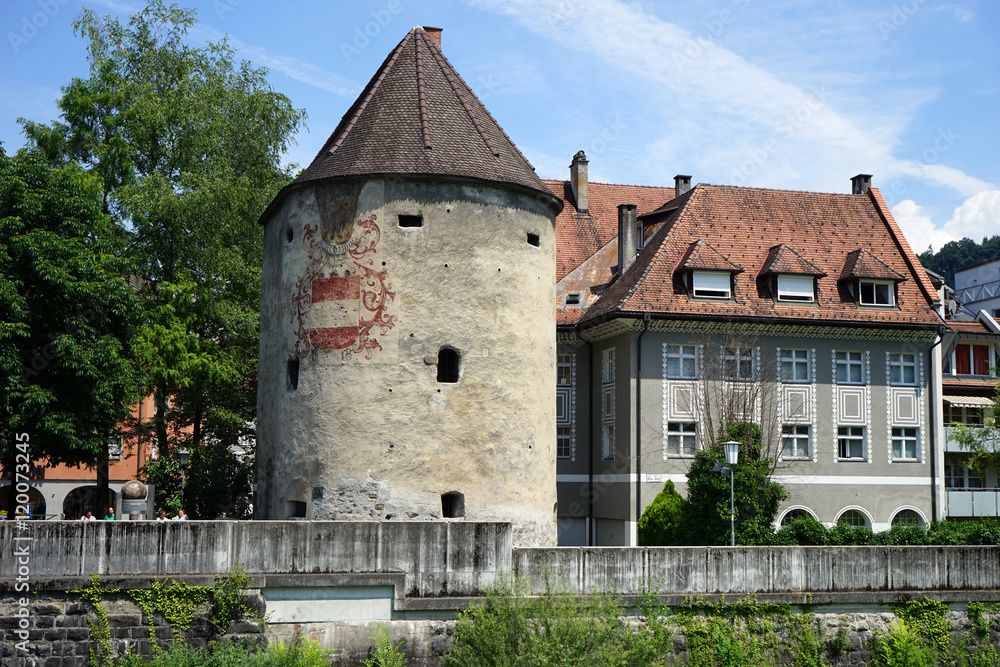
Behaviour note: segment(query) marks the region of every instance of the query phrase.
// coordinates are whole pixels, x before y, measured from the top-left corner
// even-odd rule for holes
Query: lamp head
[[[181,465],[183,466],[187,466],[189,461],[190,455],[190,451],[186,449],[181,449],[178,453]]]
[[[738,460],[739,450],[741,443],[737,441],[728,441],[723,443],[726,463],[731,466],[737,464]]]

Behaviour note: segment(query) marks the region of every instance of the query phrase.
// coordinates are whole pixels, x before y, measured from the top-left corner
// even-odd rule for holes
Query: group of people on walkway
[[[184,509],[180,509],[175,517],[171,518],[166,516],[166,511],[161,511],[155,520],[158,522],[171,521],[185,521],[189,519]],[[81,518],[80,521],[93,521],[98,520],[89,509]],[[105,521],[115,521],[115,514],[114,507],[109,507],[107,515],[104,518]]]

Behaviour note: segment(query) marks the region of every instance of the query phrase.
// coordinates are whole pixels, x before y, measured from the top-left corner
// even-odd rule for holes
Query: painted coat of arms
[[[378,338],[385,336],[396,325],[396,316],[388,312],[396,294],[382,265],[376,263],[381,232],[374,214],[355,220],[359,186],[325,183],[314,190],[320,225],[304,225],[302,244],[308,258],[305,273],[297,279],[291,302],[291,319],[296,328],[295,355],[305,357],[312,349],[339,350],[344,361],[362,353],[369,361],[382,347]]]

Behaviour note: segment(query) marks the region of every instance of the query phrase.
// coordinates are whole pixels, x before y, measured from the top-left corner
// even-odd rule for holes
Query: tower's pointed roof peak
[[[521,186],[552,196],[532,167],[443,54],[439,46],[440,30],[415,26],[388,56],[311,163],[296,179],[296,183],[331,178],[385,174],[418,174],[465,177]]]

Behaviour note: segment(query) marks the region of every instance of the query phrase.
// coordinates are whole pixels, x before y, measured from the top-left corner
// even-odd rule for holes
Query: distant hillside
[[[932,253],[930,248],[918,256],[924,267],[944,276],[948,285],[954,288],[954,273],[956,269],[980,262],[1000,257],[1000,234],[984,240],[979,244],[967,238],[945,244],[937,253]]]

